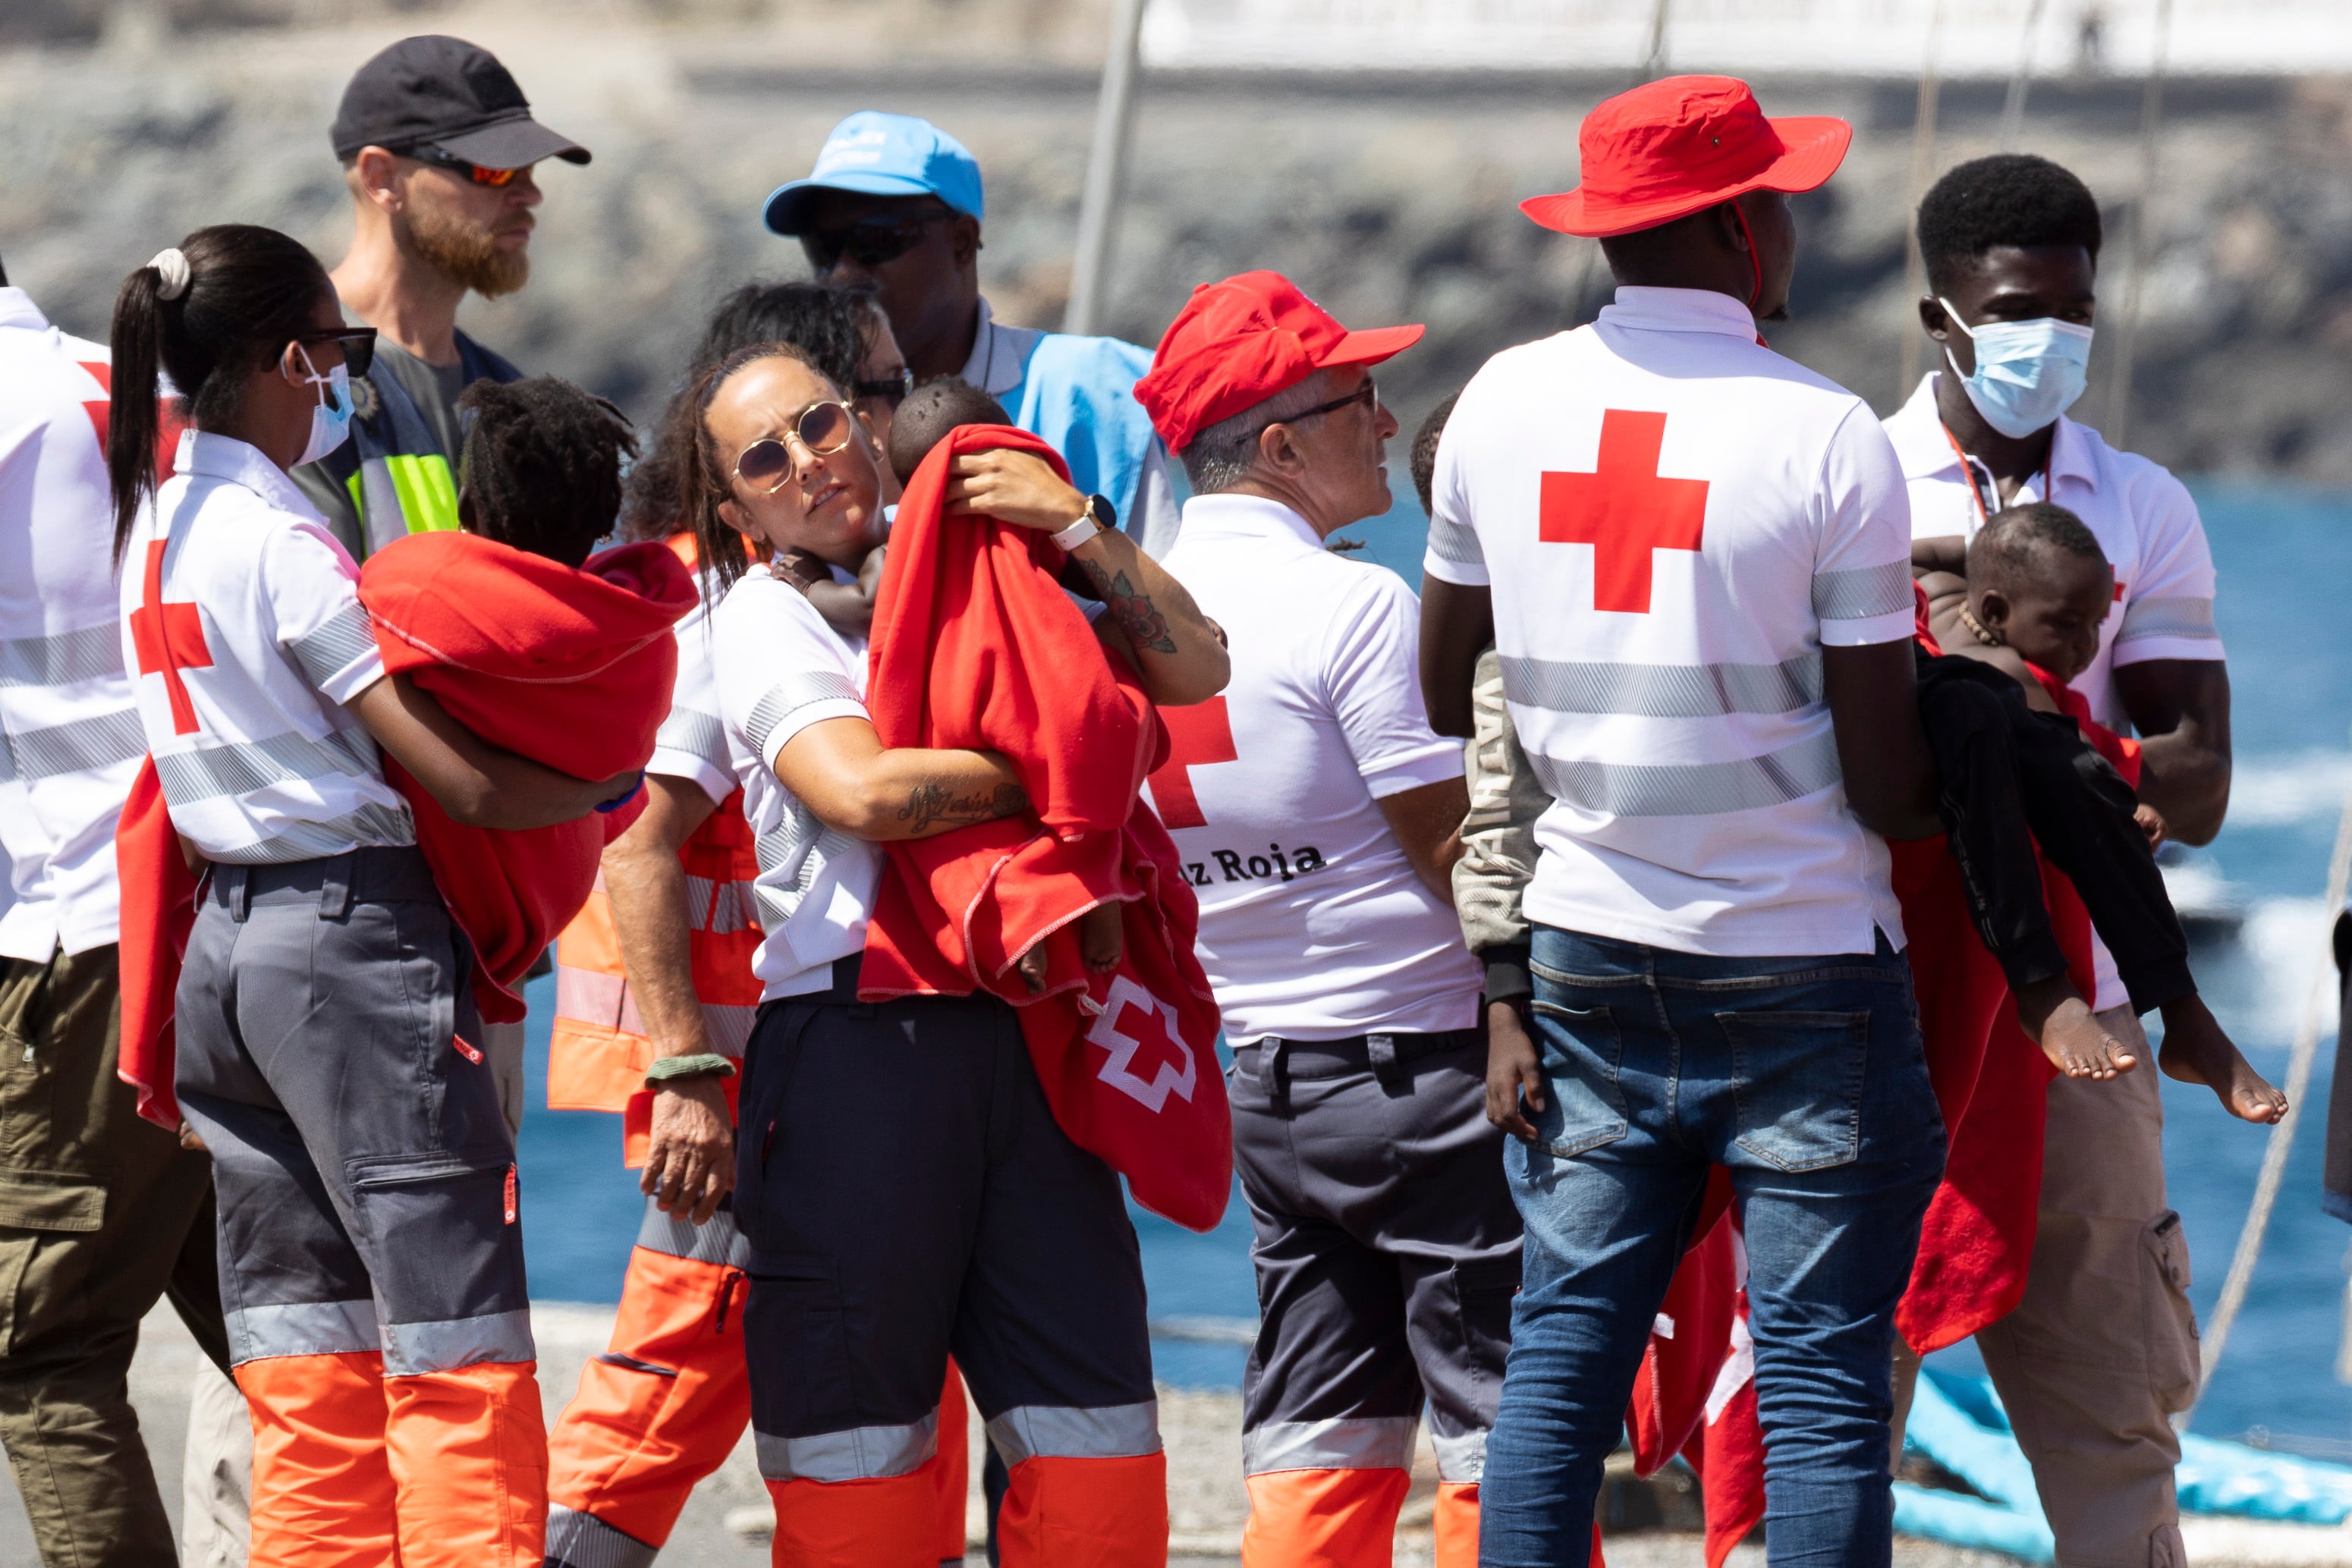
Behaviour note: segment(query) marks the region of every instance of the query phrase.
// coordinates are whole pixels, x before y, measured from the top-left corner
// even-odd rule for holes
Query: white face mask
[[[304,371],[304,382],[318,387],[318,403],[312,411],[310,431],[302,455],[294,465],[299,467],[317,461],[339,448],[347,439],[355,411],[347,367],[339,363],[328,375],[320,375],[303,345],[294,345]]]
[[[2084,392],[2094,329],[2053,319],[1986,323],[1971,329],[1948,302],[1938,298],[1953,326],[1972,340],[1976,371],[1962,378],[1948,346],[1947,360],[1979,414],[2000,434],[2019,440],[2049,425]]]

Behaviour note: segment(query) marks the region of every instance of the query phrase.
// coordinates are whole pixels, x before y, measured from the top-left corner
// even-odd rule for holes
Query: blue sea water
[[[2229,649],[2235,699],[2236,779],[2230,823],[2205,859],[2248,897],[2250,915],[2239,942],[2196,955],[2205,993],[2261,1069],[2279,1080],[2326,929],[2321,900],[2336,819],[2352,774],[2352,664],[2344,658],[2346,605],[2352,602],[2352,497],[2218,482],[2195,485],[2221,578],[2219,621]],[[2195,1420],[2199,1432],[2229,1437],[2260,1427],[2281,1438],[2352,1444],[2352,1398],[2334,1376],[2351,1230],[2318,1212],[2317,1197],[2334,1019],[2332,1010],[2287,1179],[2245,1310]],[[530,988],[532,1103],[520,1140],[530,1270],[539,1298],[613,1301],[643,1202],[621,1164],[617,1117],[547,1111],[542,1106],[552,981]],[[2194,1304],[2210,1314],[2254,1187],[2266,1134],[2227,1117],[2206,1090],[2166,1081],[2168,1171],[2195,1260]],[[1137,1212],[1154,1318],[1253,1318],[1247,1218],[1237,1195],[1223,1226],[1202,1237]],[[1181,1386],[1237,1386],[1244,1353],[1238,1345],[1164,1338],[1154,1343],[1159,1375]],[[1347,534],[1366,539],[1369,556],[1417,583],[1424,522],[1401,484],[1397,509]],[[1962,1346],[1946,1354],[1959,1366],[1973,1361]]]

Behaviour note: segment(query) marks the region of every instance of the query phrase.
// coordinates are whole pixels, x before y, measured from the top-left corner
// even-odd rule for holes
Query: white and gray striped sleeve
[[[333,703],[344,704],[383,677],[384,663],[369,614],[358,598],[356,569],[322,528],[292,526],[270,537],[260,556],[267,596],[276,616],[277,639],[310,685]]]
[[[856,680],[856,655],[844,645],[798,591],[771,579],[756,578],[738,583],[718,612],[714,680],[723,729],[730,741],[772,770],[777,754],[794,736],[815,723],[836,717],[869,717]]]
[[[1858,402],[1832,437],[1820,475],[1822,522],[1811,583],[1811,602],[1822,646],[1864,646],[1909,639],[1916,630],[1910,560],[1910,499],[1898,460],[1880,423]]]
[[[2128,489],[2141,545],[2137,581],[2126,581],[2111,656],[2116,665],[2160,660],[2221,660],[2226,655],[2215,620],[2216,577],[2209,545],[2193,499],[2177,479],[2158,470]]]

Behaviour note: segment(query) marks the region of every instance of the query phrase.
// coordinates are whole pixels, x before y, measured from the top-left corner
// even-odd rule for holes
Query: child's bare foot
[[[1123,924],[1124,905],[1117,901],[1096,906],[1078,918],[1077,932],[1082,957],[1089,969],[1097,973],[1106,973],[1117,967],[1123,955]]]
[[[2106,1080],[2131,1070],[2137,1061],[2132,1050],[2106,1030],[2065,976],[2062,976],[2016,990],[2019,1017],[2026,1034],[2036,1040],[2053,1064],[2067,1077]]]
[[[2160,1071],[2176,1080],[2204,1084],[2212,1089],[2231,1114],[2251,1122],[2273,1124],[2286,1113],[2287,1098],[2253,1070],[2200,998],[2193,996],[2162,1007],[2165,1032],[2159,1053]]]

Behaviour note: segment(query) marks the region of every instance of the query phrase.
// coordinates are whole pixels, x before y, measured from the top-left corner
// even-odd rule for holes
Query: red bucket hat
[[[1824,183],[1839,166],[1852,141],[1852,125],[1832,116],[1766,119],[1746,82],[1725,77],[1687,76],[1664,78],[1603,101],[1586,117],[1580,131],[1581,183],[1568,193],[1529,198],[1520,208],[1534,222],[1557,231],[1590,237],[1612,237],[1664,225],[1753,190],[1803,193]]]
[[[1181,452],[1204,429],[1301,382],[1319,368],[1380,362],[1418,341],[1425,329],[1418,324],[1351,332],[1278,272],[1255,270],[1198,287],[1160,340],[1151,370],[1135,384],[1134,393],[1171,452]]]

